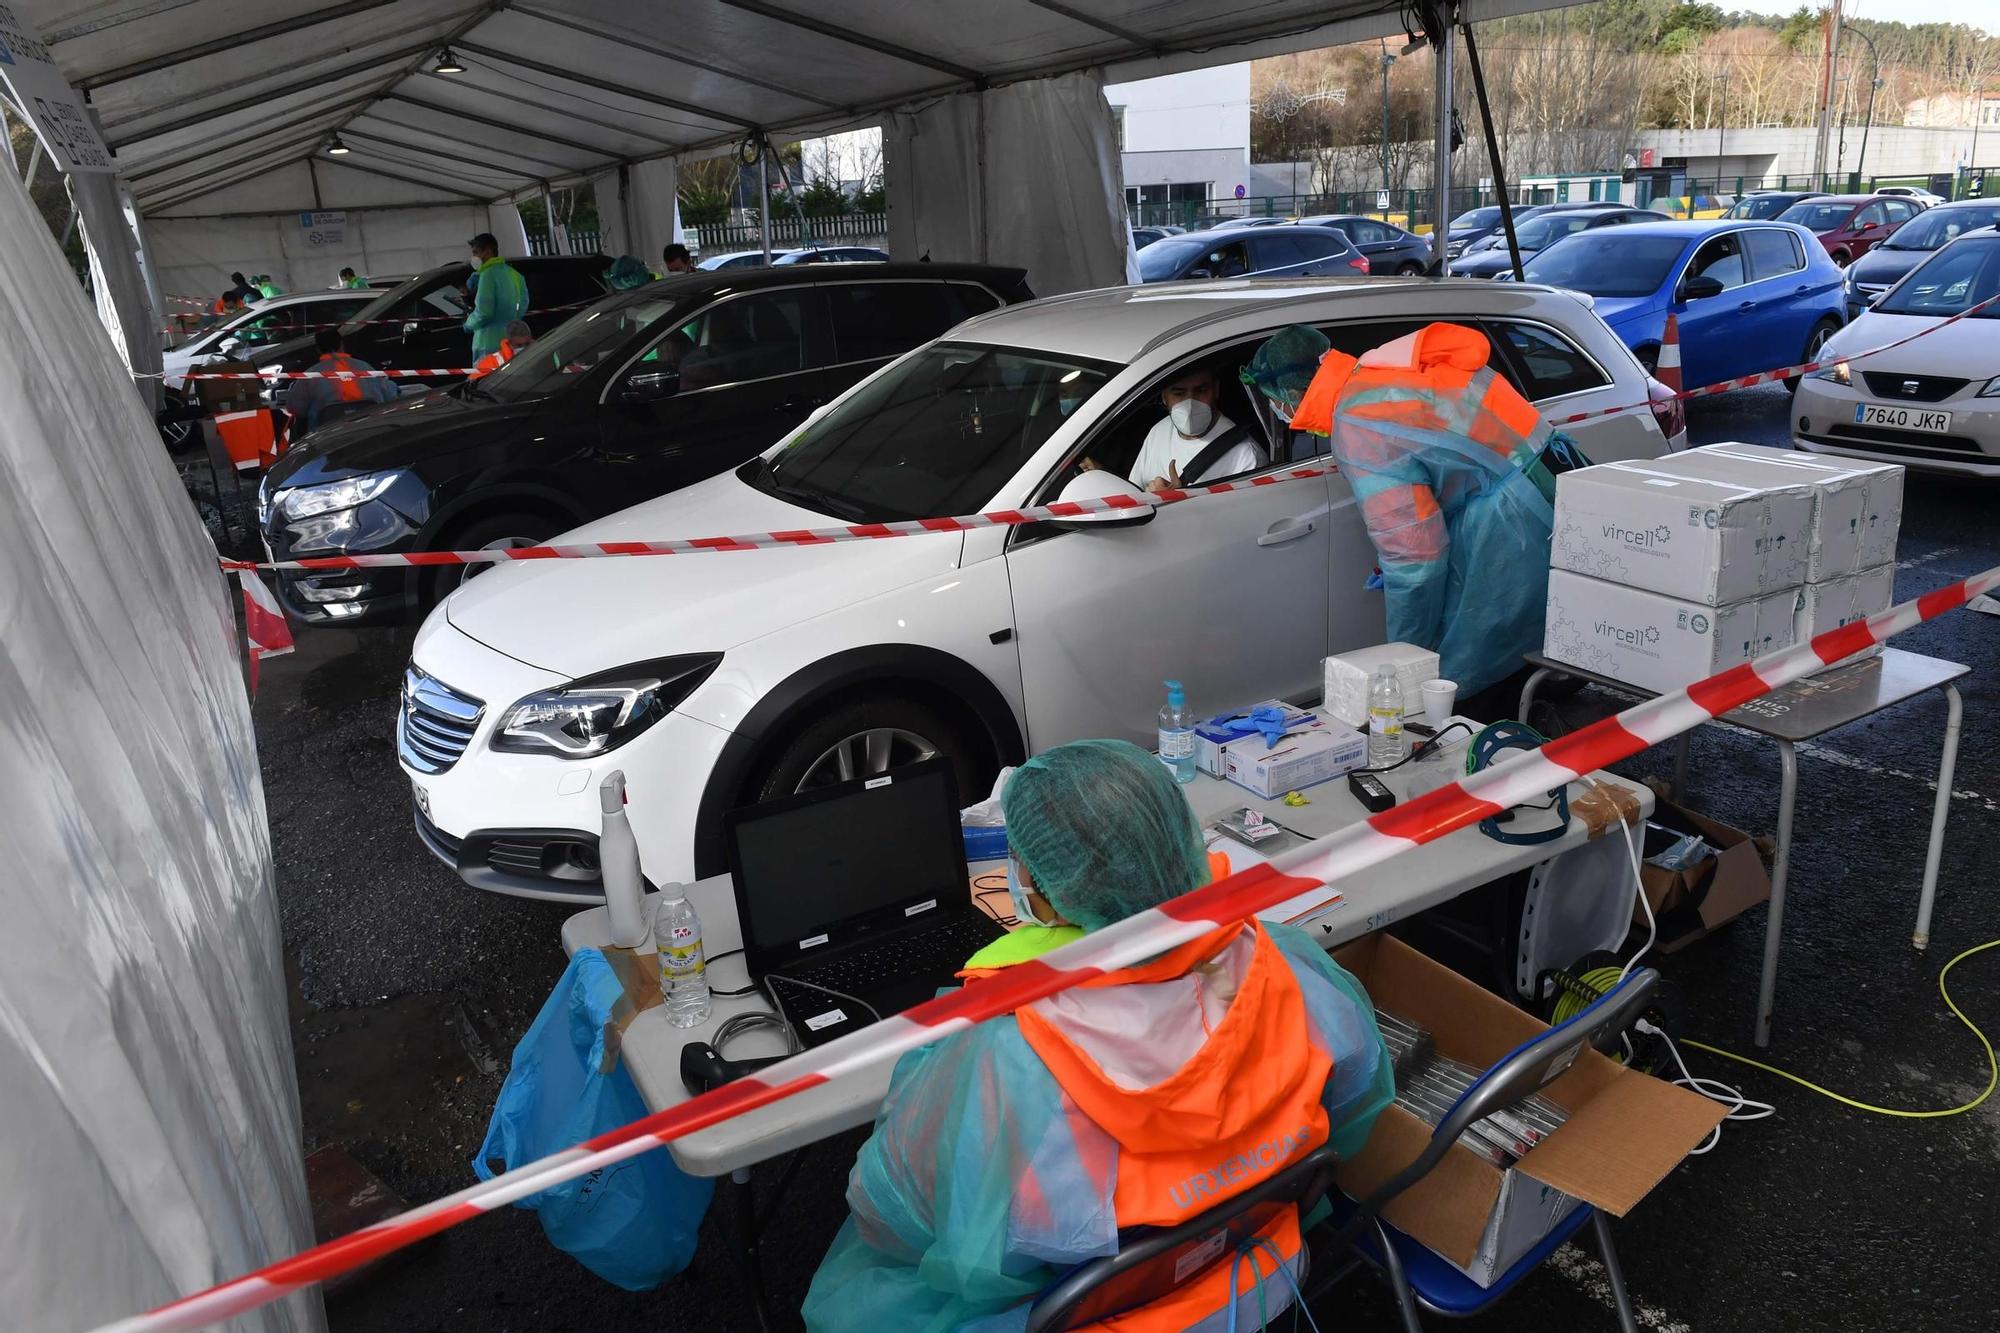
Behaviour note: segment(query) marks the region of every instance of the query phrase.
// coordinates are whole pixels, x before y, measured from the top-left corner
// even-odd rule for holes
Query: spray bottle
[[[601,825],[599,855],[612,944],[626,948],[637,948],[645,942],[649,930],[643,909],[644,887],[636,841],[626,817],[623,771],[612,771],[600,784]]]

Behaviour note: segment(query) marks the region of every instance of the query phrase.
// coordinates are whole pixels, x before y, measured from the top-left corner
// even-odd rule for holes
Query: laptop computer
[[[749,974],[763,988],[804,1047],[818,1046],[934,996],[978,949],[1005,932],[970,899],[955,785],[948,762],[936,757],[879,777],[856,780],[732,811],[724,817],[725,839]]]

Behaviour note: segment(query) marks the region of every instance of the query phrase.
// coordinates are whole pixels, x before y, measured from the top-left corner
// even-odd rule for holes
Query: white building
[[[1913,127],[1953,127],[1970,126],[1975,123],[1975,100],[1972,92],[1940,94],[1906,103],[1904,124]],[[2000,92],[1985,92],[1978,98],[1976,121],[1983,128],[2000,128]]]
[[[1244,62],[1105,87],[1117,126],[1128,204],[1140,218],[1140,205],[1176,204],[1190,210],[1213,199],[1232,199],[1249,187],[1251,97],[1249,63]]]

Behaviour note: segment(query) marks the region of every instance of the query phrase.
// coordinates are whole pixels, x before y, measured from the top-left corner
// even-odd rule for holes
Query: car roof
[[[1982,206],[1990,208],[2000,205],[2000,198],[1968,198],[1955,200],[1946,200],[1934,205],[1926,212],[1931,212],[1961,208]]]
[[[879,281],[887,279],[971,280],[996,283],[1005,288],[1026,278],[1026,270],[1018,267],[964,263],[895,261],[775,267],[758,266],[717,270],[699,270],[675,274],[630,290],[633,295],[698,297],[727,291],[796,286],[802,281],[824,284]]]
[[[1774,219],[1715,218],[1711,219],[1676,219],[1662,215],[1658,221],[1642,224],[1650,235],[1671,235],[1692,238],[1723,230],[1778,226]],[[1794,224],[1781,224],[1788,227]]]
[[[1333,318],[1447,318],[1565,308],[1574,317],[1589,319],[1579,298],[1548,286],[1467,279],[1249,278],[1167,282],[1078,292],[1007,307],[974,317],[947,335],[954,341],[1006,346],[1122,364],[1133,361],[1151,347],[1208,325],[1224,325],[1245,316],[1263,316],[1269,322],[1315,322]]]
[[[1817,196],[1815,202],[1823,204],[1850,205],[1859,205],[1879,198],[1892,196],[1882,196],[1874,194],[1829,194]]]

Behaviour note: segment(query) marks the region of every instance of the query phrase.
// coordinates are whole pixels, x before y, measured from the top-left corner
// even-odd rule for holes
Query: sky
[[[1843,5],[1844,15],[1914,24],[1930,22],[1963,23],[1993,34],[2000,34],[2000,13],[1992,0],[1860,0]],[[1800,0],[1715,0],[1723,11],[1740,10],[1761,13],[1787,15],[1799,8]],[[1812,9],[1824,8],[1820,0],[1805,0]]]

